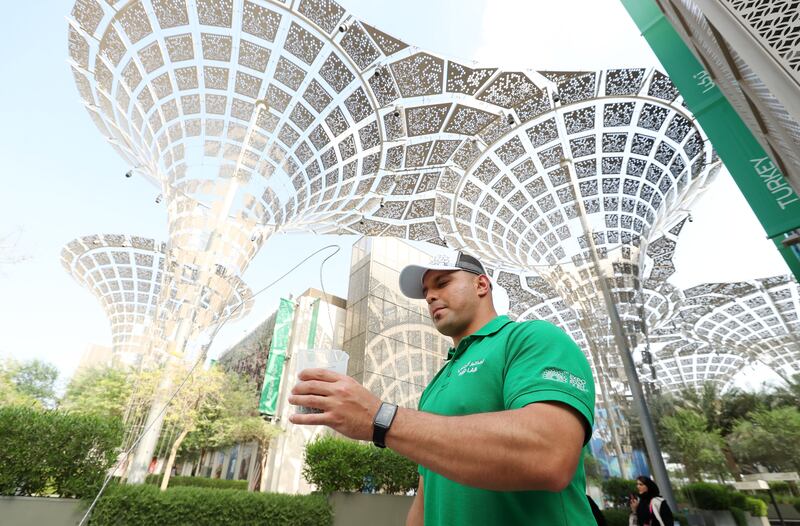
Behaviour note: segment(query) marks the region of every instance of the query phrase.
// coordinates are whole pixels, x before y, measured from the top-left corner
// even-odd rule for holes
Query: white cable
[[[122,463],[135,448],[156,420],[163,414],[193,373],[197,367],[207,356],[202,352],[185,377],[172,394],[152,422],[142,430],[138,437],[121,456],[121,458],[107,476],[103,484],[79,523],[78,526],[83,526],[113,477],[113,473],[117,471]],[[320,266],[320,277],[325,261],[340,251],[341,247],[337,245],[328,245],[313,252],[281,276],[258,291],[248,298],[243,299],[232,309],[230,313],[219,322],[213,332],[206,347],[208,349],[221,328],[236,312],[247,301],[262,293],[280,281],[308,260],[320,252],[333,247],[337,250],[323,260]]]
[[[335,348],[336,343],[334,337],[335,339],[335,327],[332,320],[331,311],[331,304],[328,299],[328,296],[325,290],[323,278],[323,267],[326,261],[337,254],[341,248],[340,246],[336,246],[336,251],[332,253],[322,260],[319,270],[319,274],[320,284],[325,300],[328,305],[326,309],[328,316],[331,329],[331,339],[332,343],[330,347]]]

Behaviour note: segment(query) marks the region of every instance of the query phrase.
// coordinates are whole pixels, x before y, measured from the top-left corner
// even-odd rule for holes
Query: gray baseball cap
[[[399,281],[400,289],[405,296],[414,299],[424,299],[423,286],[423,277],[428,270],[461,270],[473,273],[477,275],[487,275],[490,279],[493,289],[496,285],[489,276],[481,262],[475,257],[460,251],[449,251],[444,253],[433,256],[427,265],[408,265],[401,271]]]

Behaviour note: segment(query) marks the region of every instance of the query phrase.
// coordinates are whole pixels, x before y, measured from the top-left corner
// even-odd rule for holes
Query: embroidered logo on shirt
[[[576,376],[567,371],[555,368],[546,368],[542,373],[542,379],[551,380],[571,385],[573,387],[583,392],[587,392],[587,382],[582,378]]]
[[[457,372],[459,376],[463,376],[465,374],[471,373],[475,373],[478,369],[484,362],[484,359],[479,360],[471,361],[460,367]]]

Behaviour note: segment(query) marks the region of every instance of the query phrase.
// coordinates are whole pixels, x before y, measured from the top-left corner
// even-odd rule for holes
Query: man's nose
[[[430,304],[434,301],[436,300],[436,294],[432,291],[429,290],[426,294],[425,298],[427,303]]]

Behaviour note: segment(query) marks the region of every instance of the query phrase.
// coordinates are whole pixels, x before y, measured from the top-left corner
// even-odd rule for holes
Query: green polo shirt
[[[556,401],[574,407],[592,426],[595,395],[591,369],[581,350],[568,335],[551,323],[543,321],[512,322],[507,316],[498,316],[475,333],[462,339],[457,348],[450,350],[448,360],[422,394],[419,409],[430,413],[453,416],[518,409],[535,402]],[[418,470],[424,478],[424,522],[426,526],[449,525],[500,525],[583,526],[595,523],[585,493],[584,469],[582,459],[569,486],[560,493],[541,491],[491,491],[458,484],[422,466]]]

